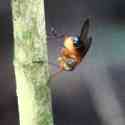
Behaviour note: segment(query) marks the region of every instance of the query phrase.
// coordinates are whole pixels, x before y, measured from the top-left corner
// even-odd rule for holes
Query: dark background
[[[124,57],[125,49],[125,23],[125,2],[122,0],[55,0],[45,0],[46,25],[48,33],[50,31],[50,27],[53,26],[57,29],[58,33],[66,33],[70,35],[74,35],[79,33],[81,27],[82,21],[86,17],[91,17],[91,25],[90,34],[93,38],[93,43],[91,49],[87,55],[84,61],[77,67],[75,71],[71,72],[65,72],[59,75],[51,81],[52,91],[52,101],[53,105],[54,117],[54,121],[56,125],[99,125],[103,124],[110,125],[124,125],[124,121],[125,87],[124,83],[125,79],[124,75],[125,73],[125,61]],[[12,63],[13,53],[12,25],[11,19],[11,15],[10,0],[1,0],[0,3],[0,125],[18,125],[18,115],[16,94],[15,81]],[[58,54],[59,49],[63,44],[63,39],[49,39],[48,42],[49,62],[53,62],[56,63],[56,59]],[[51,65],[52,73],[56,72],[58,69]]]

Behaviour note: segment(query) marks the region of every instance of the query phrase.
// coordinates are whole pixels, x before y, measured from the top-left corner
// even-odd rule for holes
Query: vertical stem
[[[47,85],[49,77],[48,66],[47,62],[48,62],[47,42],[46,41],[45,19],[44,8],[44,1],[42,0],[12,0],[13,25],[14,27],[14,63],[16,79],[17,90],[16,90],[18,98],[19,115],[20,121],[20,125],[53,125],[53,121],[51,107],[51,101],[50,90]],[[39,63],[34,63],[37,62]]]

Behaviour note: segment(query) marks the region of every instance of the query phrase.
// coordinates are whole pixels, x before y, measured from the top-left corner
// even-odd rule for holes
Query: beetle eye
[[[79,48],[79,39],[76,37],[72,37],[73,45],[77,48]]]
[[[77,44],[77,41],[73,40],[73,44]]]
[[[79,47],[77,43],[75,41],[73,44],[75,47]]]

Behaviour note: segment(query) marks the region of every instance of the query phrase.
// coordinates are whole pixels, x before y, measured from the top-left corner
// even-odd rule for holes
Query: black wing
[[[82,53],[82,57],[84,57],[87,53],[91,46],[92,42],[92,38],[90,36],[87,40],[86,45],[85,43],[85,47]]]
[[[90,25],[90,19],[88,18],[84,21],[80,34],[80,40],[83,42],[85,42],[87,39],[88,34]]]
[[[82,57],[84,57],[88,51],[90,47],[92,42],[92,38],[90,37],[88,37],[88,35],[90,24],[90,19],[88,18],[84,21],[81,31],[80,36],[80,40],[83,46]]]

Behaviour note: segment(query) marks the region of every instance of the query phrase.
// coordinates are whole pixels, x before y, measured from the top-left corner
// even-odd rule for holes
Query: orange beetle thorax
[[[73,41],[72,37],[65,37],[64,41],[64,45],[65,49],[67,52],[67,56],[68,56],[75,59],[79,62],[80,62],[80,54],[78,50],[79,49],[76,49],[73,43]]]

